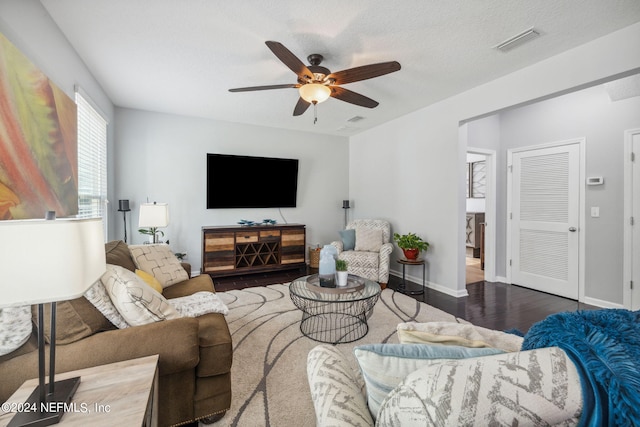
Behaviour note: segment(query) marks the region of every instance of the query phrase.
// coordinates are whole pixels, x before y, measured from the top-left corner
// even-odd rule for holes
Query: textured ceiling
[[[237,122],[338,135],[350,135],[405,114],[640,21],[640,0],[355,0],[254,0],[232,1],[194,0],[40,0],[116,106]],[[313,109],[298,117],[291,116],[298,97],[297,89],[284,89],[254,92],[230,93],[229,88],[262,85],[296,83],[296,76],[263,44],[267,40],[279,41],[304,62],[310,53],[319,53],[326,57],[322,65],[333,71],[379,62],[397,60],[403,66],[399,72],[344,86],[380,102],[378,108],[368,109],[332,99],[317,106],[318,122],[313,125]],[[535,27],[542,36],[506,53],[498,52],[493,46],[531,27]],[[347,122],[354,116],[365,117],[357,123]]]

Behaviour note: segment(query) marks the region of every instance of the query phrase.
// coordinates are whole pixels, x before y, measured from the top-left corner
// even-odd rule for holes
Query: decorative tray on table
[[[340,294],[356,292],[364,289],[365,283],[364,279],[358,276],[349,274],[348,277],[346,286],[336,286],[334,279],[331,286],[321,286],[320,278],[318,274],[309,275],[306,281],[306,285],[309,290],[313,292],[329,293],[334,294]]]

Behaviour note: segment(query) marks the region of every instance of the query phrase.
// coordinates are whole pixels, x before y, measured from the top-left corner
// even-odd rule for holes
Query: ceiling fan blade
[[[370,108],[374,108],[380,104],[378,102],[367,97],[357,93],[341,87],[335,86],[331,86],[331,97],[338,99],[342,101],[346,102],[360,106]]]
[[[314,75],[300,59],[299,59],[281,43],[273,41],[266,41],[265,43],[274,54],[288,67],[301,78],[306,79],[304,80],[312,79]]]
[[[299,99],[295,107],[293,112],[293,116],[297,116],[301,115],[308,109],[311,104],[303,99],[304,98],[299,98]]]
[[[334,84],[338,85],[350,83],[368,79],[380,76],[400,70],[402,66],[396,61],[387,62],[367,65],[344,70],[333,73],[326,77],[326,79],[335,79]]]
[[[299,84],[281,84],[279,85],[275,85],[259,86],[249,87],[237,88],[229,89],[230,92],[241,92],[252,91],[269,90],[273,89],[292,88],[296,88],[300,86]]]

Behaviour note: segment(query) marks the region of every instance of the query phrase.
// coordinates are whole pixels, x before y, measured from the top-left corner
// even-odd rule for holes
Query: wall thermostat
[[[587,180],[587,185],[600,185],[604,184],[604,178],[601,176],[596,176],[592,177],[588,177]]]

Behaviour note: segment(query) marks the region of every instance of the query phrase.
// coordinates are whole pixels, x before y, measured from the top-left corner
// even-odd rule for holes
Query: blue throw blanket
[[[579,426],[633,426],[640,425],[640,311],[631,311],[620,309],[605,309],[601,310],[569,312],[552,315],[540,322],[533,325],[524,338],[522,350],[554,346],[562,348],[575,364],[581,379],[583,394],[583,409]]]

